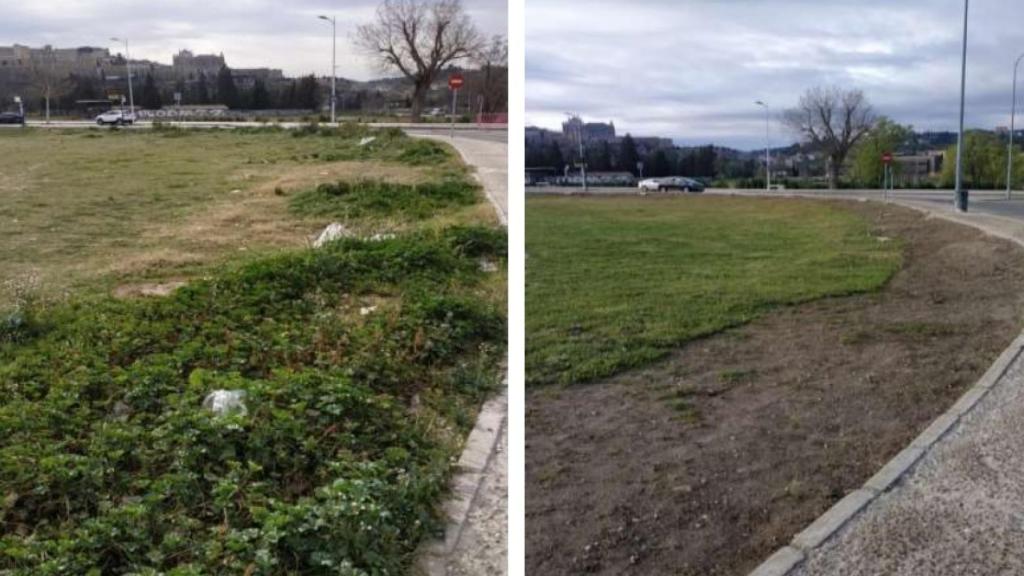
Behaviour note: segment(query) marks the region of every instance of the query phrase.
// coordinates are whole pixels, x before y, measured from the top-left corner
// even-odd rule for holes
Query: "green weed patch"
[[[322,184],[316,188],[299,193],[290,200],[290,209],[295,215],[335,218],[344,220],[394,218],[406,220],[422,220],[448,209],[475,204],[479,199],[477,186],[460,179],[439,181],[413,185],[388,183],[374,180],[365,180],[353,183],[344,181],[333,184]]]
[[[460,228],[437,232],[419,232],[380,242],[341,240],[322,249],[277,256],[233,268],[178,290],[167,298],[129,301],[87,299],[36,312],[22,337],[0,341],[0,441],[0,572],[25,575],[88,574],[397,574],[405,571],[411,551],[431,528],[458,441],[484,391],[494,383],[505,330],[504,311],[478,295],[485,278],[477,258],[506,259],[504,232],[478,228]],[[246,411],[218,416],[202,407],[204,398],[214,390],[244,390]]]

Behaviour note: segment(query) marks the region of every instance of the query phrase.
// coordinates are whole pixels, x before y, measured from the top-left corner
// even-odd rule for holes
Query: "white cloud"
[[[690,143],[715,142],[752,148],[762,144],[763,112],[752,103],[762,98],[779,110],[794,104],[804,90],[815,85],[834,84],[864,89],[879,112],[924,129],[953,129],[958,107],[962,0],[913,0],[896,3],[883,0],[598,0],[528,0],[526,5],[527,51],[527,121],[557,127],[565,110],[579,111],[596,120],[614,120],[621,130],[668,136]],[[1024,15],[1024,5],[1017,0],[992,0],[972,5],[969,67],[968,122],[985,128],[1008,123],[1009,92],[1015,51],[1024,49],[1024,33],[1015,25]]]

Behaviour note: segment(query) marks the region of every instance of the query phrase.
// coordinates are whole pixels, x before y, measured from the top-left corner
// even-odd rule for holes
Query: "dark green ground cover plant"
[[[364,180],[352,183],[343,181],[332,184],[322,184],[315,188],[301,192],[291,199],[289,205],[294,214],[304,216],[339,218],[344,220],[395,217],[407,220],[423,220],[445,210],[475,204],[478,200],[478,187],[461,178],[412,185],[390,183],[373,180]]]
[[[410,552],[435,525],[435,507],[445,487],[452,458],[483,394],[494,383],[505,330],[504,312],[484,295],[480,257],[506,261],[504,232],[486,228],[464,227],[406,234],[387,241],[341,240],[322,249],[280,255],[233,267],[181,289],[166,298],[123,301],[106,298],[75,300],[24,315],[27,320],[7,327],[0,348],[0,572],[21,575],[90,574],[400,574],[407,570]],[[217,389],[245,391],[247,412],[216,416],[202,407],[203,398]],[[375,301],[372,313],[359,309]]]

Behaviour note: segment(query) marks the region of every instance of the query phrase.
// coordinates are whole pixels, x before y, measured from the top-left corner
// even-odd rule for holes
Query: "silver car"
[[[694,192],[699,193],[705,191],[705,186],[700,182],[691,178],[683,177],[665,177],[663,178],[656,178],[646,179],[640,182],[638,186],[640,190],[651,191],[665,191],[676,190],[686,192]]]
[[[96,117],[95,120],[98,125],[112,125],[133,124],[136,118],[134,114],[117,109],[112,109],[101,114]]]

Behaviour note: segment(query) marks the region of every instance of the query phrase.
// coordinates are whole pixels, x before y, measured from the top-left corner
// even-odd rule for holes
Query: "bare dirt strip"
[[[533,576],[584,574],[744,575],[851,490],[855,490],[969,388],[1020,331],[1024,300],[1024,253],[1014,244],[904,208],[873,203],[844,203],[871,220],[877,234],[904,242],[904,266],[880,293],[825,300],[776,311],[748,325],[685,346],[664,362],[589,385],[533,389],[527,396],[527,572]]]

